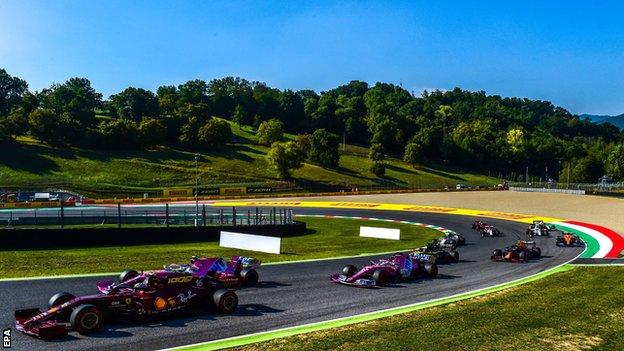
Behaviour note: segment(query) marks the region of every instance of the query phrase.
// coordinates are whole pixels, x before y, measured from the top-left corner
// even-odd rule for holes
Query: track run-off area
[[[334,284],[329,281],[329,273],[340,271],[345,264],[361,265],[388,254],[273,264],[267,264],[260,268],[261,282],[258,286],[239,290],[240,305],[238,311],[231,315],[209,314],[162,320],[139,324],[106,324],[102,332],[84,338],[72,333],[68,338],[51,342],[45,342],[17,333],[13,327],[13,348],[19,350],[152,350],[177,347],[206,349],[232,346],[362,321],[470,297],[534,279],[566,268],[566,264],[578,257],[591,258],[616,258],[624,247],[624,239],[616,233],[604,227],[563,219],[497,212],[429,206],[365,203],[305,201],[230,201],[209,203],[213,207],[259,208],[284,207],[293,209],[296,215],[339,216],[367,218],[425,224],[465,234],[468,244],[459,248],[461,259],[459,263],[441,265],[439,278],[415,280],[377,289],[360,289]],[[13,326],[13,313],[15,309],[44,305],[48,297],[61,290],[77,294],[95,293],[95,282],[102,278],[76,276],[59,279],[48,278],[0,281],[0,325],[4,328]],[[555,246],[553,237],[534,238],[542,250],[543,258],[522,264],[491,262],[490,255],[493,249],[509,246],[519,237],[524,238],[527,224],[539,219],[555,224],[558,228],[578,234],[586,243],[586,248],[563,248]],[[506,235],[498,238],[483,238],[471,228],[472,221],[483,218],[497,227]],[[194,204],[183,203],[171,205],[194,208]],[[143,205],[128,206],[140,211]],[[210,256],[209,251],[196,254]],[[95,206],[80,209],[87,211]],[[149,269],[155,267],[132,267]]]

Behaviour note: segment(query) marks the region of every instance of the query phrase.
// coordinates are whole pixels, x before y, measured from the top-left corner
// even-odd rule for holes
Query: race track
[[[236,314],[224,316],[212,314],[198,315],[143,324],[106,324],[103,332],[87,337],[81,337],[73,333],[64,340],[45,342],[19,333],[13,328],[13,350],[154,350],[321,321],[439,298],[498,284],[540,272],[573,259],[581,252],[582,248],[561,248],[554,246],[554,238],[540,238],[536,240],[544,255],[542,259],[522,264],[490,262],[489,255],[493,249],[507,246],[516,239],[516,234],[524,238],[525,223],[487,219],[507,235],[501,238],[482,238],[470,227],[474,218],[444,214],[418,213],[391,211],[297,208],[295,214],[323,214],[372,217],[413,221],[441,226],[464,234],[467,238],[467,245],[460,248],[461,262],[457,264],[440,265],[440,278],[429,280],[419,280],[378,289],[359,289],[331,283],[328,278],[330,273],[338,271],[348,262],[360,266],[375,257],[368,257],[262,266],[259,270],[262,282],[256,287],[239,291],[240,305]],[[13,310],[20,308],[44,306],[49,296],[61,290],[81,294],[95,293],[95,282],[101,278],[77,278],[0,282],[0,326],[13,327]],[[197,255],[211,255],[203,252]]]

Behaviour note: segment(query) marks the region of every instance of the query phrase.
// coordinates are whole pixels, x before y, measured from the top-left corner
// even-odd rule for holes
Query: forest
[[[207,81],[196,79],[175,86],[163,85],[152,91],[135,87],[129,87],[106,98],[93,88],[88,78],[74,78],[38,91],[30,91],[26,81],[0,68],[0,143],[9,143],[21,135],[29,135],[56,147],[73,146],[94,149],[145,149],[165,145],[204,153],[223,148],[236,141],[226,120],[256,128],[260,142],[273,146],[267,154],[280,176],[285,178],[305,160],[327,167],[337,167],[339,160],[338,148],[341,142],[367,147],[373,164],[373,173],[383,177],[386,157],[400,158],[413,165],[424,163],[445,164],[481,172],[496,172],[508,178],[521,181],[526,173],[545,179],[570,176],[572,182],[597,182],[604,174],[615,180],[624,180],[624,132],[614,125],[593,123],[547,101],[489,95],[482,91],[473,92],[460,89],[427,91],[418,97],[398,85],[379,82],[373,85],[360,81],[353,81],[327,91],[276,89],[264,83],[229,77]],[[298,135],[292,142],[281,142],[282,132]]]

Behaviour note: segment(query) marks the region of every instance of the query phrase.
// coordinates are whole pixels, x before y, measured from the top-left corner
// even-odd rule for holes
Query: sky
[[[483,90],[490,94],[548,100],[575,113],[624,114],[624,2],[554,1],[297,1],[134,1],[1,0],[0,5],[0,67],[28,82],[31,90],[38,90],[77,76],[89,78],[95,88],[107,97],[130,86],[154,90],[161,85],[179,84],[192,79],[209,80],[226,76],[238,76],[253,81],[262,81],[277,88],[327,90],[352,80],[363,80],[373,84],[378,81],[399,84],[418,95],[424,90],[461,88],[469,90]]]

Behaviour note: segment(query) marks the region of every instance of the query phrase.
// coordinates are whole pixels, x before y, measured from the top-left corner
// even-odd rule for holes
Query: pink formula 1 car
[[[330,275],[330,279],[336,283],[361,287],[370,287],[381,286],[407,279],[419,277],[435,277],[438,273],[438,266],[434,263],[428,262],[420,258],[414,254],[397,253],[389,259],[382,259],[365,266],[358,270],[354,265],[348,265],[343,268],[342,274],[335,273]]]

